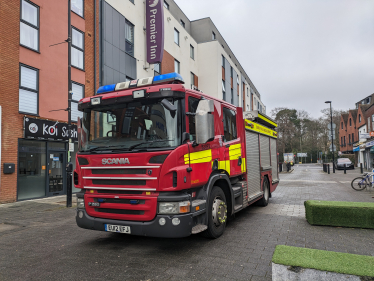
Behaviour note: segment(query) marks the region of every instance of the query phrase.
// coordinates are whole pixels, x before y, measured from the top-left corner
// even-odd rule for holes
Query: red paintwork
[[[92,216],[113,219],[139,221],[150,221],[155,217],[157,208],[157,197],[159,192],[184,190],[202,186],[208,182],[212,172],[212,162],[189,164],[185,164],[184,159],[185,154],[211,149],[212,153],[212,160],[217,159],[220,161],[229,160],[229,148],[225,145],[232,145],[241,143],[242,151],[242,157],[246,158],[245,131],[242,108],[236,107],[231,104],[196,91],[186,89],[182,84],[167,84],[167,87],[174,91],[186,92],[185,104],[186,111],[188,111],[188,97],[192,97],[199,98],[203,97],[214,101],[214,123],[215,139],[207,144],[193,147],[191,142],[186,143],[171,151],[110,154],[77,155],[80,157],[85,158],[89,161],[88,167],[107,167],[111,165],[101,165],[102,158],[128,158],[131,164],[117,165],[112,166],[117,166],[159,166],[159,168],[153,168],[147,169],[147,174],[135,175],[92,175],[90,169],[82,169],[76,158],[76,171],[79,176],[79,184],[75,186],[78,188],[91,187],[109,187],[104,185],[94,185],[90,179],[83,179],[83,177],[97,176],[110,177],[119,177],[123,178],[130,177],[144,178],[146,182],[146,186],[116,186],[111,185],[112,189],[119,188],[147,188],[156,190],[148,193],[144,192],[140,195],[121,195],[107,194],[109,195],[98,194],[95,189],[94,193],[85,192],[85,202],[87,213]],[[131,199],[146,200],[146,204],[134,205],[126,204],[102,203],[100,208],[108,208],[132,210],[143,210],[145,215],[126,215],[103,213],[96,212],[94,207],[89,207],[87,202],[93,202],[94,198],[114,198],[115,196],[120,199]],[[222,135],[224,134],[223,123],[223,106],[236,111],[237,123],[237,139],[226,143],[222,143]],[[241,166],[238,166],[238,160],[232,160],[230,163],[230,177],[242,175],[246,181],[247,175],[241,171]],[[133,89],[126,90],[98,95],[104,100],[123,96],[132,95]],[[154,156],[168,154],[168,156],[163,164],[153,164],[149,163],[149,159]],[[166,88],[165,84],[143,87],[137,89],[145,89],[147,93],[158,92],[160,88]],[[271,171],[261,173],[262,182],[265,175],[269,177],[270,187],[272,193],[278,184],[272,184]],[[173,187],[173,172],[177,172],[177,187]],[[80,101],[84,103],[90,102],[90,98],[85,98]],[[186,131],[189,132],[188,118],[186,118]],[[186,172],[189,167],[193,168],[191,172]],[[148,170],[152,170],[152,175],[148,174]],[[157,180],[152,180],[148,178],[157,178]]]

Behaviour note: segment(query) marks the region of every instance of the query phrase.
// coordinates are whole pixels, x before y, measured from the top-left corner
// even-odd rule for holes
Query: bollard
[[[279,172],[282,172],[282,163],[279,163]]]
[[[66,207],[72,207],[72,179],[73,163],[69,162],[66,166],[66,172],[67,178],[66,176],[67,184],[67,194]]]
[[[363,174],[363,164],[361,162],[360,165],[361,174]]]
[[[325,170],[325,164],[323,162],[323,172],[327,172]]]
[[[344,174],[346,174],[346,165],[344,165]]]
[[[328,170],[328,174],[330,174],[330,165],[328,164],[327,163],[328,167],[327,165]]]
[[[332,163],[333,167],[333,173],[335,173],[335,167],[334,163]]]

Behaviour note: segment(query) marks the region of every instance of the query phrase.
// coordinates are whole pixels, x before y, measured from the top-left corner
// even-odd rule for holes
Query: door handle
[[[226,148],[229,148],[230,146],[230,144],[225,145]]]

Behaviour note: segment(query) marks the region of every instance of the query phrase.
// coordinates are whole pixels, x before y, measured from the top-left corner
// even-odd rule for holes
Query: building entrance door
[[[65,152],[57,151],[49,151],[47,157],[48,166],[47,181],[47,190],[46,192],[47,196],[52,196],[61,195],[65,193],[66,188],[65,171],[64,166],[65,168]]]

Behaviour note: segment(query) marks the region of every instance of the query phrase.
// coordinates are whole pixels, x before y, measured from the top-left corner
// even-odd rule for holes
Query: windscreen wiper
[[[144,144],[153,143],[166,141],[171,142],[169,141],[173,141],[175,140],[170,140],[164,139],[166,140],[158,140],[143,142],[129,147],[128,149],[129,151],[132,150],[137,147]]]

